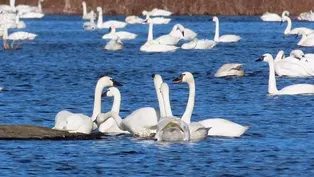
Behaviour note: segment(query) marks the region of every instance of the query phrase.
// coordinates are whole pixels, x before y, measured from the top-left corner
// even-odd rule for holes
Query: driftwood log
[[[37,126],[27,125],[0,125],[0,140],[83,140],[100,139],[105,134],[99,133],[86,134],[78,133],[69,133],[65,131],[54,130],[50,128]]]

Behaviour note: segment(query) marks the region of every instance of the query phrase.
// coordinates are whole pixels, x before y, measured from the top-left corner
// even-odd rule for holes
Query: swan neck
[[[286,16],[287,22],[287,26],[284,32],[284,34],[288,34],[291,30],[292,26],[292,23],[290,18]]]
[[[169,95],[169,91],[165,92],[164,92],[162,96],[163,96],[163,99],[165,111],[165,117],[171,117],[173,116],[171,108],[170,100]]]
[[[163,97],[160,91],[160,86],[161,84],[154,83],[155,87],[155,89],[158,101],[160,114],[161,117],[165,117],[166,113],[165,114],[165,109],[164,104]]]
[[[149,24],[149,31],[148,35],[147,42],[150,41],[154,40],[153,39],[153,24],[151,21]]]
[[[219,39],[219,21],[218,18],[215,22],[216,26],[215,24],[215,32],[214,41],[218,41]]]
[[[8,30],[6,26],[5,25],[3,35],[3,39],[6,40],[8,36]]]
[[[274,62],[273,60],[269,62],[269,77],[268,90],[269,94],[272,94],[278,92],[278,90],[276,86],[275,70],[274,66]]]
[[[39,12],[42,12],[42,9],[41,0],[38,0],[38,6]]]
[[[301,39],[298,43],[298,45],[302,45],[306,39],[307,37],[307,35],[306,34],[302,34],[302,38]]]
[[[103,84],[101,84],[98,82],[95,89],[94,102],[93,112],[92,117],[93,122],[97,117],[97,115],[101,113],[101,95],[104,88]]]
[[[118,115],[120,111],[121,98],[121,94],[119,93],[120,94],[115,94],[114,97],[113,104],[111,110],[112,111],[117,113]]]
[[[101,9],[98,13],[98,19],[97,24],[98,28],[100,28],[103,22],[102,10]]]
[[[82,3],[83,9],[83,15],[84,17],[87,13],[87,11],[86,4],[84,3]]]
[[[188,82],[189,88],[189,96],[188,101],[185,112],[184,113],[181,119],[187,123],[189,124],[191,122],[191,118],[194,107],[195,99],[195,83],[194,79]]]
[[[15,0],[10,0],[10,6],[11,8],[15,8]]]

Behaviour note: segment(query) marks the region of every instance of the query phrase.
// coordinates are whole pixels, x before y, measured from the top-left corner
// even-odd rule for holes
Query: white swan
[[[127,23],[119,21],[114,20],[110,20],[105,22],[103,22],[103,11],[101,7],[97,7],[98,16],[97,27],[98,28],[100,29],[105,28],[110,28],[111,26],[112,23],[116,28],[124,28],[127,24]]]
[[[239,76],[244,76],[244,70],[241,70],[241,68],[242,64],[236,63],[229,63],[225,64],[219,68],[217,72],[215,73],[214,77],[222,77]]]
[[[236,123],[224,119],[218,118],[209,118],[211,119],[206,119],[198,122],[207,128],[211,128],[208,131],[208,135],[211,136],[235,137],[239,137],[248,130],[249,127],[240,125]],[[189,72],[185,72],[180,75],[181,76],[173,81],[176,83],[188,83],[190,92],[189,96],[189,100],[188,102],[191,100],[190,104],[188,103],[190,108],[188,112],[185,112],[183,116],[182,117],[185,121],[186,122],[190,122],[190,119],[192,114],[191,109],[193,105],[194,108],[195,90],[195,83],[193,75]]]
[[[196,38],[195,37],[192,41],[185,43],[180,47],[183,49],[187,49],[185,50],[194,49],[211,49],[217,44],[216,42],[212,40],[202,39],[201,40]]]
[[[113,37],[105,46],[104,49],[113,51],[122,50],[123,48],[123,44],[119,37],[117,36]]]
[[[127,16],[125,20],[126,23],[131,24],[142,24],[144,21],[145,20],[137,16],[131,15],[133,16]]]
[[[216,26],[215,30],[215,34],[214,41],[217,42],[238,42],[241,38],[240,36],[236,35],[229,35],[231,34],[219,36],[219,21],[218,17],[214,16],[213,18],[213,22],[214,21]]]
[[[169,45],[173,45],[171,46],[177,45],[178,42],[184,38],[184,33],[183,29],[179,28],[176,26],[174,26],[169,34],[163,35],[155,39],[155,41],[156,41],[160,44]],[[180,34],[181,32],[181,36],[175,36],[171,35],[171,32],[175,33],[172,31],[179,31]]]
[[[21,14],[26,13],[33,12],[42,13],[42,7],[41,3],[45,1],[43,0],[38,0],[38,4],[37,6],[23,5],[18,5],[15,7],[17,11],[21,13]]]
[[[92,15],[89,22],[84,22],[83,27],[83,29],[88,30],[93,30],[97,29],[97,27],[95,23],[95,19]],[[90,13],[93,14],[94,14],[94,13],[93,9]]]
[[[283,11],[282,15],[280,17],[278,14],[272,13],[267,12],[262,15],[261,18],[263,21],[272,21],[270,22],[278,21],[278,22],[282,21],[282,16],[285,14],[289,15],[289,12],[287,11]]]
[[[182,31],[184,34],[184,38],[182,39],[186,40],[190,40],[194,39],[197,35],[197,33],[196,33],[190,29],[188,28],[183,27],[181,24],[178,24],[174,25],[174,26],[172,30],[169,34],[172,36],[180,38],[182,35]],[[180,30],[177,30],[178,29]]]
[[[21,13],[20,18],[27,19],[25,18],[29,19],[38,18],[42,18],[46,15],[45,14],[37,12],[30,12],[26,13],[22,14]]]
[[[127,40],[134,39],[138,36],[137,34],[124,31],[120,31],[116,32],[116,28],[115,28],[114,24],[111,24],[111,27],[109,29],[110,32],[102,36],[102,39],[111,39],[115,37],[116,36],[117,36],[121,39]]]
[[[297,77],[307,77],[314,76],[314,65],[312,66],[309,64],[307,59],[305,57],[303,60],[304,54],[301,50],[301,55],[299,51],[295,50],[291,52],[289,57],[284,58],[284,51],[280,50],[282,51],[279,51],[275,59],[274,60],[274,67],[275,71],[278,76]]]
[[[171,12],[166,10],[155,8],[151,11],[146,11],[145,9],[142,13],[143,16],[144,14],[144,16],[148,14],[148,15],[153,16],[169,16],[173,13]]]
[[[146,15],[146,19],[151,18],[149,19],[151,19],[154,24],[167,24],[172,20],[169,18],[160,17],[156,17],[150,18],[150,16],[151,15]]]
[[[96,17],[96,15],[93,10],[91,12],[87,13],[87,8],[86,3],[84,0],[82,3],[83,10],[83,14],[82,18],[85,20],[91,19],[91,18],[95,19]]]
[[[157,95],[160,106],[160,110],[164,111],[165,114],[164,117],[161,117],[160,120],[157,125],[157,130],[155,135],[155,139],[158,141],[174,142],[183,141],[190,141],[191,136],[190,135],[190,129],[188,124],[181,119],[172,115],[171,106],[170,108],[169,92],[169,88],[167,84],[166,83],[162,83],[160,87],[160,93],[157,92]]]
[[[15,0],[10,0],[9,3],[9,5],[1,4],[0,7],[0,11],[9,12],[15,13],[16,11],[15,4]]]
[[[302,36],[301,40],[296,44],[299,46],[311,47],[314,46],[314,33],[312,33],[309,35],[308,36],[304,30],[300,30],[298,33],[298,35],[302,35]]]
[[[16,49],[22,44],[24,40],[33,40],[38,36],[35,34],[21,31],[19,32],[15,32],[8,35],[8,30],[6,26],[7,25],[4,25],[3,34],[3,42],[4,48],[5,50],[12,49]],[[7,42],[7,40],[12,40],[12,42],[10,46]],[[15,46],[14,45],[16,41],[20,42]]]
[[[149,23],[149,29],[148,33],[147,42],[143,45],[140,47],[140,51],[147,52],[173,52],[177,50],[179,48],[175,46],[174,46],[159,44],[159,42],[155,40],[153,40],[153,22],[150,18],[145,20],[146,23]]]
[[[292,28],[292,24],[291,20],[288,16],[284,15],[282,18],[282,22],[288,21],[287,22],[287,26],[284,32],[284,35],[290,35],[297,34],[301,31],[304,31],[307,35],[314,32],[314,30],[312,29],[307,28],[303,27],[297,27],[299,28],[290,29]]]
[[[68,131],[72,133],[77,132],[89,134],[92,130],[97,128],[96,124],[92,122],[96,120],[98,114],[101,113],[101,99],[102,91],[105,87],[112,86],[117,86],[121,85],[121,84],[115,81],[110,77],[106,76],[102,77],[98,80],[95,90],[93,114],[91,118],[82,114],[75,114],[65,110],[60,111],[56,116],[55,121],[55,127],[54,125],[53,129]]]
[[[269,78],[268,89],[268,93],[272,95],[286,95],[305,94],[314,94],[314,85],[310,84],[298,84],[287,86],[280,90],[277,89],[276,82],[275,74],[274,61],[272,55],[268,54],[264,54],[262,57],[255,61],[264,61],[268,63],[269,65]]]
[[[301,13],[298,17],[297,16],[298,20],[314,21],[314,14],[312,10],[308,11],[310,12],[305,12]]]

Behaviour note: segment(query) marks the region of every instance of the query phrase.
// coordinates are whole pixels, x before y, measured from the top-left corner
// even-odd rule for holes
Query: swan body
[[[96,17],[96,15],[93,10],[91,12],[87,13],[87,8],[86,3],[84,0],[82,3],[83,10],[83,14],[82,18],[85,20],[91,19],[91,18],[95,19]]]
[[[192,41],[185,43],[180,47],[183,49],[187,49],[185,50],[194,49],[211,49],[217,44],[216,42],[212,40],[202,39],[201,40],[196,38],[195,37]]]
[[[267,12],[262,15],[261,18],[263,21],[269,21],[273,22],[278,21],[278,22],[282,21],[282,17],[284,14],[290,15],[289,14],[289,12],[287,11],[283,11],[282,16],[279,16],[278,14],[272,13]]]
[[[184,36],[182,35],[184,34],[183,29],[179,28],[175,26],[174,26],[169,34],[163,35],[155,39],[159,44],[170,45],[175,46],[173,45],[177,45],[178,42],[182,39],[183,39]],[[180,34],[181,32],[181,36],[177,36],[177,35],[175,36],[171,35],[171,31],[172,32],[176,34],[174,31],[179,31]]]
[[[292,28],[292,24],[291,20],[288,16],[284,15],[282,18],[283,23],[284,22],[287,21],[287,26],[284,32],[284,35],[292,35],[300,33],[300,31],[304,31],[305,34],[308,35],[314,32],[314,30],[312,29],[307,28],[303,27],[302,27],[291,29]]]
[[[142,13],[142,15],[158,16],[169,16],[173,13],[171,12],[166,10],[155,8],[151,11],[146,11],[145,9]]]
[[[124,28],[127,24],[127,23],[119,21],[114,20],[110,20],[105,22],[103,22],[103,12],[101,7],[97,7],[98,16],[97,27],[98,28],[100,29],[105,28],[110,28],[112,24],[113,25],[117,28]]]
[[[113,38],[105,45],[104,49],[105,48],[107,50],[115,51],[120,50],[124,49],[123,48],[123,44],[119,37],[117,36]]]
[[[127,40],[134,39],[139,35],[132,33],[124,31],[122,31],[116,32],[116,29],[114,25],[112,24],[110,28],[110,32],[109,33],[102,36],[102,39],[111,39],[115,37],[116,36],[117,36],[121,39]]]
[[[276,82],[275,74],[274,61],[273,57],[269,54],[264,54],[261,58],[256,61],[264,61],[268,63],[269,65],[269,79],[268,90],[269,94],[274,95],[287,95],[306,94],[314,94],[314,85],[310,84],[297,84],[288,86],[280,90],[277,89]]]
[[[38,4],[37,6],[23,5],[18,5],[15,7],[17,11],[21,13],[22,14],[32,12],[42,13],[42,7],[41,3],[45,1],[43,0],[38,0]]]
[[[210,118],[212,119],[207,119],[197,122],[198,123],[208,129],[208,134],[206,135],[213,136],[234,137],[239,137],[248,130],[248,127],[240,125],[224,119]],[[189,72],[183,72],[180,77],[174,80],[175,83],[179,83],[184,82],[188,83],[190,91],[188,103],[186,111],[182,117],[185,121],[185,122],[189,122],[192,114],[191,110],[192,112],[194,106],[195,92],[195,83],[193,75]],[[204,134],[204,130],[203,128],[203,132]],[[190,107],[189,109],[187,108]]]
[[[115,81],[110,77],[106,76],[99,78],[95,90],[94,103],[93,114],[91,118],[82,114],[72,113],[68,111],[64,110],[60,111],[56,116],[55,121],[55,125],[53,129],[61,130],[78,133],[83,133],[87,134],[91,133],[91,131],[97,128],[97,125],[93,123],[96,119],[97,115],[101,113],[101,99],[102,91],[105,87],[112,86],[117,86],[121,85],[121,84]]]
[[[299,35],[303,35],[302,36],[301,40],[296,44],[300,46],[310,47],[314,46],[314,33],[312,33],[309,35],[307,35],[305,31],[302,30],[298,32]]]
[[[140,51],[147,52],[173,52],[177,50],[178,48],[179,47],[167,45],[161,44],[158,41],[154,40],[153,39],[153,22],[150,18],[145,21],[148,23],[149,23],[149,28],[147,42],[143,45],[140,47]]]
[[[228,34],[228,35],[219,36],[219,21],[218,17],[214,16],[213,19],[213,20],[215,23],[216,24],[215,33],[214,41],[217,42],[238,42],[241,38],[240,36],[236,35],[232,35]]]
[[[305,12],[301,13],[298,17],[297,16],[298,20],[314,21],[314,14],[312,10],[308,11],[310,12]]]
[[[36,18],[43,18],[45,14],[37,12],[30,12],[26,13],[22,14],[21,13],[20,18],[24,18],[25,20],[25,18],[29,19]]]
[[[190,29],[184,27],[180,24],[176,24],[176,26],[175,24],[172,30],[169,34],[172,36],[180,38],[182,37],[182,30],[184,34],[183,39],[186,40],[191,40],[195,38],[196,38],[197,34],[198,33],[196,33]],[[177,30],[178,29],[180,30]]]
[[[236,63],[227,63],[229,64],[225,64],[219,68],[217,72],[216,72],[214,76],[217,77],[222,77],[239,76],[244,76],[244,70],[241,70],[241,68],[242,64]]]
[[[146,15],[146,19],[150,18],[151,19],[154,24],[167,24],[172,20],[169,18],[159,17],[149,18],[151,17],[148,15]]]
[[[125,20],[126,23],[131,24],[142,24],[144,21],[145,20],[137,16],[131,15],[133,16],[127,16]]]

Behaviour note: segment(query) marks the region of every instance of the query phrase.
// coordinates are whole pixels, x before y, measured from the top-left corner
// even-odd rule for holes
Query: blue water
[[[36,40],[24,43],[21,49],[16,51],[5,51],[0,48],[0,86],[6,89],[0,93],[0,124],[28,124],[53,127],[55,116],[61,109],[92,115],[94,87],[100,75],[106,74],[123,83],[124,87],[119,87],[122,97],[121,115],[125,117],[135,109],[146,106],[158,107],[151,74],[156,73],[161,74],[170,87],[173,112],[179,116],[183,113],[187,100],[188,88],[187,84],[172,85],[171,81],[185,71],[193,72],[196,82],[196,104],[192,119],[196,121],[212,117],[221,117],[245,125],[249,125],[250,129],[240,138],[221,138],[209,137],[205,140],[194,143],[164,144],[149,140],[139,140],[128,135],[116,136],[106,136],[100,140],[72,141],[0,141],[0,176],[27,176],[31,175],[44,176],[297,176],[314,176],[314,137],[313,96],[271,96],[267,95],[268,79],[268,63],[256,63],[255,60],[265,53],[277,54],[282,48],[288,55],[292,49],[298,48],[296,44],[299,39],[292,37],[281,37],[286,24],[262,22],[258,17],[220,17],[221,34],[231,33],[240,35],[243,39],[239,43],[227,44],[219,44],[211,50],[179,50],[174,53],[143,53],[138,50],[146,40],[148,27],[144,25],[128,25],[125,30],[139,34],[136,40],[124,41],[124,50],[116,52],[102,50],[106,42],[100,38],[108,30],[86,31],[82,29],[83,21],[77,16],[47,16],[40,20],[25,20],[27,26],[26,31],[38,34]],[[184,16],[174,17],[170,25],[155,25],[154,36],[159,36],[169,32],[175,23],[180,23],[196,31],[200,38],[212,39],[214,34],[214,24],[208,16]],[[220,66],[232,62],[243,63],[246,74],[241,78],[214,78],[213,75]],[[314,83],[313,78],[277,78],[278,88],[297,83]],[[103,113],[111,108],[112,98],[103,98]],[[294,22],[293,26],[305,26],[314,28],[314,24],[309,22]],[[300,48],[306,52],[314,52],[313,48]],[[125,20],[122,16],[112,17],[110,19]]]

